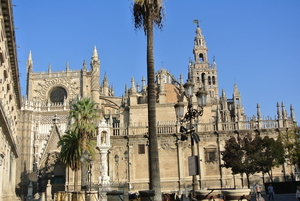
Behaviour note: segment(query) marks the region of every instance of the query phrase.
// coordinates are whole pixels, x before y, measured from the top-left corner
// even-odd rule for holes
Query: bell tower
[[[194,46],[193,51],[194,57],[194,61],[190,61],[189,66],[189,79],[190,79],[194,82],[195,86],[195,90],[198,90],[199,88],[204,89],[208,92],[208,103],[214,100],[217,100],[219,95],[218,94],[218,86],[217,71],[215,59],[213,60],[213,64],[209,63],[208,58],[208,48],[207,48],[205,39],[199,24],[199,20],[194,20],[194,21],[197,25],[196,31],[196,35],[194,39]]]

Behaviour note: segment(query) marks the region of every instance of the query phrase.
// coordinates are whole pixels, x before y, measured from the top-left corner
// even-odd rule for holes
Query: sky
[[[211,63],[215,57],[218,71],[219,93],[224,89],[228,98],[232,98],[234,82],[236,83],[241,94],[246,116],[251,117],[256,114],[256,106],[259,102],[262,115],[274,118],[277,113],[276,102],[284,103],[289,116],[291,103],[294,107],[296,119],[300,119],[300,36],[300,0],[194,0],[164,0],[165,16],[162,30],[156,29],[154,35],[155,70],[166,69],[178,79],[181,73],[186,80],[189,60],[193,58],[193,48],[196,26],[193,20],[198,18],[208,49],[208,58]],[[26,61],[31,50],[34,64],[34,72],[47,71],[50,63],[53,71],[65,70],[67,61],[71,69],[81,69],[84,60],[90,62],[94,47],[96,45],[101,64],[101,82],[105,73],[108,78],[109,84],[114,87],[116,97],[123,95],[126,83],[130,88],[132,77],[141,84],[142,76],[147,77],[146,70],[146,37],[143,30],[135,30],[132,14],[132,0],[16,0],[12,0],[14,7],[14,21],[16,29],[16,37],[22,95],[25,95],[26,83]]]

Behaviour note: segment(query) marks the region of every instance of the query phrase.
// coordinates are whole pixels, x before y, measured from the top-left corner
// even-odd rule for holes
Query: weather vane
[[[192,21],[194,22],[192,23],[196,23],[197,24],[197,28],[201,27],[199,25],[200,22],[202,22],[197,19],[196,19]]]

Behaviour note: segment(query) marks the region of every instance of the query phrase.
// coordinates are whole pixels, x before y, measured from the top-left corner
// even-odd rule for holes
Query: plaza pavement
[[[274,201],[298,201],[295,196],[295,193],[291,194],[275,194],[274,197]],[[267,194],[263,194],[263,196],[265,200],[266,201],[268,201],[268,196]],[[256,201],[255,195],[252,195],[251,200],[252,201]]]

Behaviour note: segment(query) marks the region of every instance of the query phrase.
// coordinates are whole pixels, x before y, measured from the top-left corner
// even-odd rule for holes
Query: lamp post
[[[84,164],[82,165],[86,165],[87,162],[88,166],[88,172],[87,170],[88,176],[88,181],[89,189],[87,190],[91,191],[91,181],[92,171],[91,173],[93,162],[92,157],[88,151],[86,150],[85,150],[80,159],[80,161]],[[85,188],[86,190],[88,189],[86,188]]]
[[[193,126],[193,119],[198,118],[198,117],[203,115],[203,108],[206,104],[207,91],[200,89],[196,92],[197,101],[199,109],[194,109],[193,106],[192,102],[192,98],[194,94],[194,84],[188,80],[186,84],[184,84],[184,88],[185,90],[184,94],[186,97],[188,101],[187,111],[184,115],[184,105],[182,102],[178,102],[174,107],[175,107],[176,116],[180,123],[181,140],[184,141],[188,139],[187,135],[190,134],[191,142],[191,157],[189,157],[189,175],[192,176],[192,193],[191,195],[193,200],[195,198],[196,180],[196,175],[199,174],[199,156],[195,156],[194,147],[194,142],[198,143],[200,140],[199,136],[195,133],[195,129]],[[181,125],[186,122],[188,125],[189,123],[189,128],[186,128]]]
[[[128,201],[129,199],[130,182],[129,171],[129,154],[127,150],[124,153],[124,157],[126,165],[126,179],[125,188],[124,197],[124,201]]]

